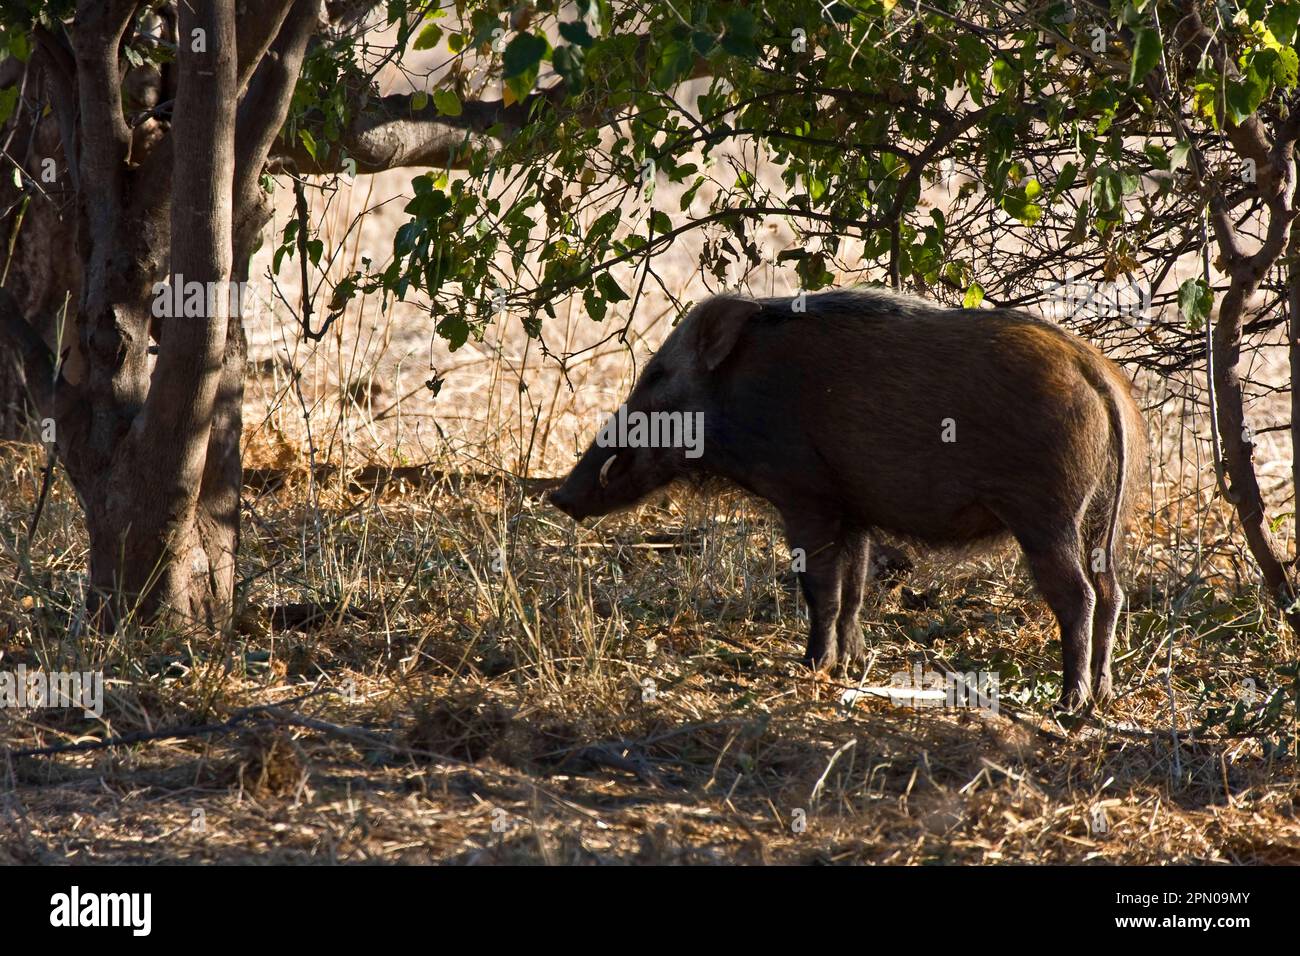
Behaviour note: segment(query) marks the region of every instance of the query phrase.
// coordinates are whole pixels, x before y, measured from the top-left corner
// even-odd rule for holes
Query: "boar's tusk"
[[[609,482],[608,475],[610,469],[617,456],[616,454],[609,457],[601,467],[598,478],[600,486],[603,488],[607,487]]]

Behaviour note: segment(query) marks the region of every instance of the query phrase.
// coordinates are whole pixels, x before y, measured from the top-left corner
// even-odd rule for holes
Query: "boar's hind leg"
[[[1073,708],[1087,703],[1090,697],[1090,664],[1093,623],[1096,596],[1081,560],[1081,543],[1076,531],[1072,527],[1045,539],[1017,534],[1040,592],[1053,611],[1061,630],[1063,666],[1062,705]]]
[[[1095,700],[1102,703],[1112,696],[1111,656],[1116,629],[1124,600],[1124,593],[1119,582],[1116,565],[1117,556],[1109,551],[1107,530],[1114,502],[1106,495],[1096,495],[1089,509],[1088,531],[1090,550],[1086,558],[1096,594],[1096,608],[1094,613],[1092,639],[1092,692]]]
[[[803,661],[815,669],[830,669],[838,661],[837,628],[841,606],[841,584],[846,572],[846,555],[840,522],[806,514],[793,515],[784,511],[786,531],[793,562],[808,606],[810,622],[810,633]]]
[[[1102,571],[1094,572],[1093,579],[1097,597],[1092,640],[1092,689],[1094,698],[1099,702],[1104,702],[1112,696],[1111,660],[1113,643],[1124,596],[1113,567]]]
[[[855,661],[865,657],[865,646],[858,618],[868,577],[871,554],[871,542],[869,536],[861,532],[849,532],[845,538],[845,564],[841,585],[840,607],[837,623],[837,636],[838,654],[840,661]]]

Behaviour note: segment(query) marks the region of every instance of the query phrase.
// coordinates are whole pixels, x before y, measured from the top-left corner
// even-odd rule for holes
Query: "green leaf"
[[[654,77],[656,85],[662,89],[670,89],[690,74],[695,62],[696,55],[694,47],[688,38],[669,42],[661,51]]]
[[[450,351],[454,351],[464,345],[468,338],[470,328],[464,317],[458,314],[452,314],[443,318],[438,324],[436,328],[437,333],[447,340]]]
[[[503,77],[507,79],[524,75],[537,70],[541,62],[549,51],[549,45],[545,38],[531,33],[519,33],[507,46],[503,55]]]
[[[589,316],[596,321],[601,321],[605,318],[607,311],[607,303],[598,295],[594,289],[586,289],[583,294],[583,299],[584,305]]]
[[[983,301],[984,297],[984,291],[978,283],[972,283],[966,291],[963,300],[963,308],[968,309],[975,309],[979,307]]]
[[[1134,30],[1133,51],[1130,73],[1129,85],[1134,86],[1141,82],[1156,66],[1160,61],[1162,52],[1162,41],[1159,31],[1150,27],[1139,27]]]
[[[705,180],[703,176],[698,176],[690,188],[683,193],[680,203],[680,208],[684,213],[689,207],[693,201],[699,189]]]
[[[1285,89],[1291,89],[1295,87],[1300,73],[1300,57],[1295,49],[1288,47],[1283,47],[1274,51],[1277,59],[1274,63],[1272,77],[1275,84]]]
[[[1297,25],[1300,21],[1300,3],[1292,2],[1285,3],[1275,2],[1269,10],[1266,20],[1268,28],[1281,43],[1288,44],[1294,40],[1297,30]]]
[[[443,35],[443,31],[441,27],[435,23],[430,23],[423,28],[417,36],[413,46],[415,50],[428,50],[436,47],[440,41]]]
[[[427,106],[429,98],[427,93],[422,90],[413,92],[411,100],[411,108],[412,112],[420,112]]]
[[[440,114],[447,116],[461,116],[463,108],[459,98],[453,90],[444,88],[435,91],[433,97],[435,106]]]
[[[995,91],[999,93],[1003,93],[1013,86],[1016,79],[1017,72],[1011,64],[1001,58],[994,62],[992,70],[992,80]]]
[[[1112,169],[1102,169],[1098,174],[1092,185],[1092,202],[1102,216],[1110,216],[1118,211],[1121,205],[1123,194],[1123,184],[1122,177]]]
[[[585,22],[581,20],[565,22],[559,23],[559,34],[570,43],[584,48],[590,46],[594,41]]]
[[[507,46],[503,55],[503,71],[502,76],[516,99],[522,101],[532,89],[536,81],[540,68],[540,64],[550,51],[550,45],[544,37],[530,33],[519,33]]]
[[[1049,201],[1053,201],[1073,186],[1078,174],[1078,166],[1071,161],[1064,164],[1053,186]]]
[[[15,31],[8,33],[7,42],[0,36],[0,56],[7,49],[8,54],[20,62],[26,63],[30,55],[30,47],[26,35],[20,32]]]
[[[595,278],[595,286],[605,301],[612,303],[623,301],[631,298],[621,288],[608,272],[602,272]]]
[[[1169,170],[1172,172],[1176,171],[1186,165],[1187,159],[1190,153],[1190,144],[1184,141],[1180,141],[1169,151]]]
[[[1256,112],[1268,92],[1269,80],[1259,74],[1256,69],[1257,63],[1253,58],[1251,64],[1243,76],[1228,83],[1226,93],[1226,103],[1229,120],[1235,125],[1239,125]]]
[[[17,104],[19,93],[17,85],[0,90],[0,126],[7,122],[11,115],[12,115]]]
[[[317,144],[312,134],[307,129],[299,129],[299,138],[304,147],[313,160],[319,161],[317,153]]]
[[[1179,311],[1193,331],[1199,331],[1210,314],[1212,302],[1212,294],[1203,279],[1189,278],[1181,284],[1178,291],[1178,303]]]
[[[725,21],[726,29],[720,44],[726,52],[750,61],[756,60],[760,54],[755,40],[757,25],[754,15],[750,10],[738,6],[727,15]]]
[[[580,92],[585,85],[584,64],[584,52],[582,47],[573,45],[559,47],[555,50],[552,57],[552,62],[555,69],[564,79],[574,93]]]
[[[1041,186],[1036,179],[1029,178],[1020,186],[1006,191],[1001,203],[1002,208],[1025,225],[1030,226],[1036,225],[1041,218],[1043,210],[1041,205],[1033,201],[1041,194]]]

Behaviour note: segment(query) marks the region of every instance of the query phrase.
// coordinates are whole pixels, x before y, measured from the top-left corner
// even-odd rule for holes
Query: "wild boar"
[[[811,616],[805,663],[820,669],[863,655],[863,639],[857,620],[868,570],[870,537],[878,533],[938,548],[969,548],[1010,535],[1020,544],[1039,590],[1059,622],[1063,661],[1062,703],[1071,708],[1111,696],[1111,649],[1124,595],[1116,571],[1117,553],[1146,452],[1146,429],[1125,374],[1096,348],[1046,321],[1018,311],[952,309],[878,290],[862,289],[758,300],[718,295],[692,309],[646,365],[622,409],[587,450],[550,500],[575,520],[626,508],[677,479],[695,474],[722,477],[773,504],[783,520],[791,554],[804,565],[798,576]]]

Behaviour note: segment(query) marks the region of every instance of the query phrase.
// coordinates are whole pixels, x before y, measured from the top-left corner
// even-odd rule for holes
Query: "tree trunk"
[[[205,444],[198,446],[192,424],[176,437],[179,446],[201,447],[201,454],[180,456],[191,461],[156,467],[154,454],[123,454],[101,481],[74,482],[87,505],[85,518],[90,544],[90,580],[99,597],[103,626],[113,627],[127,618],[216,634],[229,626],[234,604],[242,480],[241,436],[246,342],[242,322],[231,316],[221,348],[215,391],[210,401],[211,421]],[[187,486],[194,458],[202,458],[201,478]],[[136,446],[147,452],[147,442]]]
[[[97,267],[100,258],[92,253],[87,279],[100,278],[85,298],[86,324],[106,339],[117,333],[115,357],[92,344],[92,388],[97,374],[115,392],[113,405],[132,413],[127,421],[92,424],[92,447],[109,439],[113,447],[108,467],[92,480],[103,485],[86,517],[91,544],[91,583],[97,590],[122,597],[149,619],[215,632],[228,626],[232,606],[238,511],[239,430],[229,435],[231,392],[242,393],[242,384],[221,396],[229,358],[233,376],[243,375],[242,332],[238,319],[229,323],[237,63],[234,0],[179,5],[178,83],[172,128],[173,156],[170,241],[171,303],[156,330],[160,349],[154,370],[146,370],[144,342],[153,312],[109,294],[105,306],[97,302],[102,286],[111,289],[119,281]],[[177,312],[178,292],[188,299],[192,289],[200,290],[200,315]],[[147,393],[138,406],[132,399],[140,388]],[[209,461],[209,448],[215,441],[218,453]],[[230,500],[231,471],[235,480],[234,501]]]
[[[1291,392],[1290,399],[1291,418],[1289,430],[1293,455],[1292,472],[1292,526],[1300,529],[1300,262],[1297,257],[1300,252],[1300,219],[1292,223],[1287,262],[1288,357]],[[1300,557],[1300,540],[1298,540],[1292,562]]]
[[[1253,444],[1245,435],[1244,398],[1240,375],[1241,328],[1244,298],[1254,289],[1234,281],[1224,299],[1213,334],[1215,410],[1224,447],[1224,456],[1233,502],[1251,553],[1259,565],[1266,587],[1294,632],[1300,633],[1300,610],[1297,606],[1295,591],[1286,570],[1283,553],[1270,527],[1253,462]]]
[[[140,14],[135,0],[80,0],[70,32],[58,23],[33,28],[36,51],[29,66],[6,64],[0,85],[22,86],[14,127],[23,123],[25,194],[14,192],[29,218],[6,217],[9,235],[17,239],[13,276],[0,285],[0,328],[11,347],[0,354],[0,389],[29,393],[44,418],[54,419],[58,456],[83,506],[88,537],[92,609],[101,626],[112,629],[128,619],[214,633],[229,626],[234,604],[242,479],[240,448],[246,343],[239,309],[252,251],[271,211],[257,180],[286,118],[308,42],[320,28],[317,0],[245,0],[236,33],[235,0],[201,0],[153,9],[163,39],[177,47],[176,59],[158,70],[124,65],[121,40]],[[48,156],[59,160],[57,182],[33,185]],[[197,283],[202,314],[175,310]],[[173,290],[160,309],[154,286],[166,279]],[[68,332],[60,338],[58,317],[66,315]]]
[[[0,222],[0,284],[13,297],[25,321],[35,329],[51,351],[59,352],[61,327],[69,315],[75,316],[79,296],[80,264],[77,256],[68,253],[76,248],[76,195],[66,162],[63,158],[58,118],[37,108],[16,108],[8,124],[0,129],[0,142],[4,142],[11,157],[17,155],[26,174],[18,183],[8,173],[0,177],[0,209],[5,213]],[[0,350],[0,439],[21,440],[34,438],[40,432],[33,427],[38,412],[24,366],[15,351]],[[21,94],[25,104],[38,104],[49,98],[44,56],[38,51],[21,70],[6,78]]]

